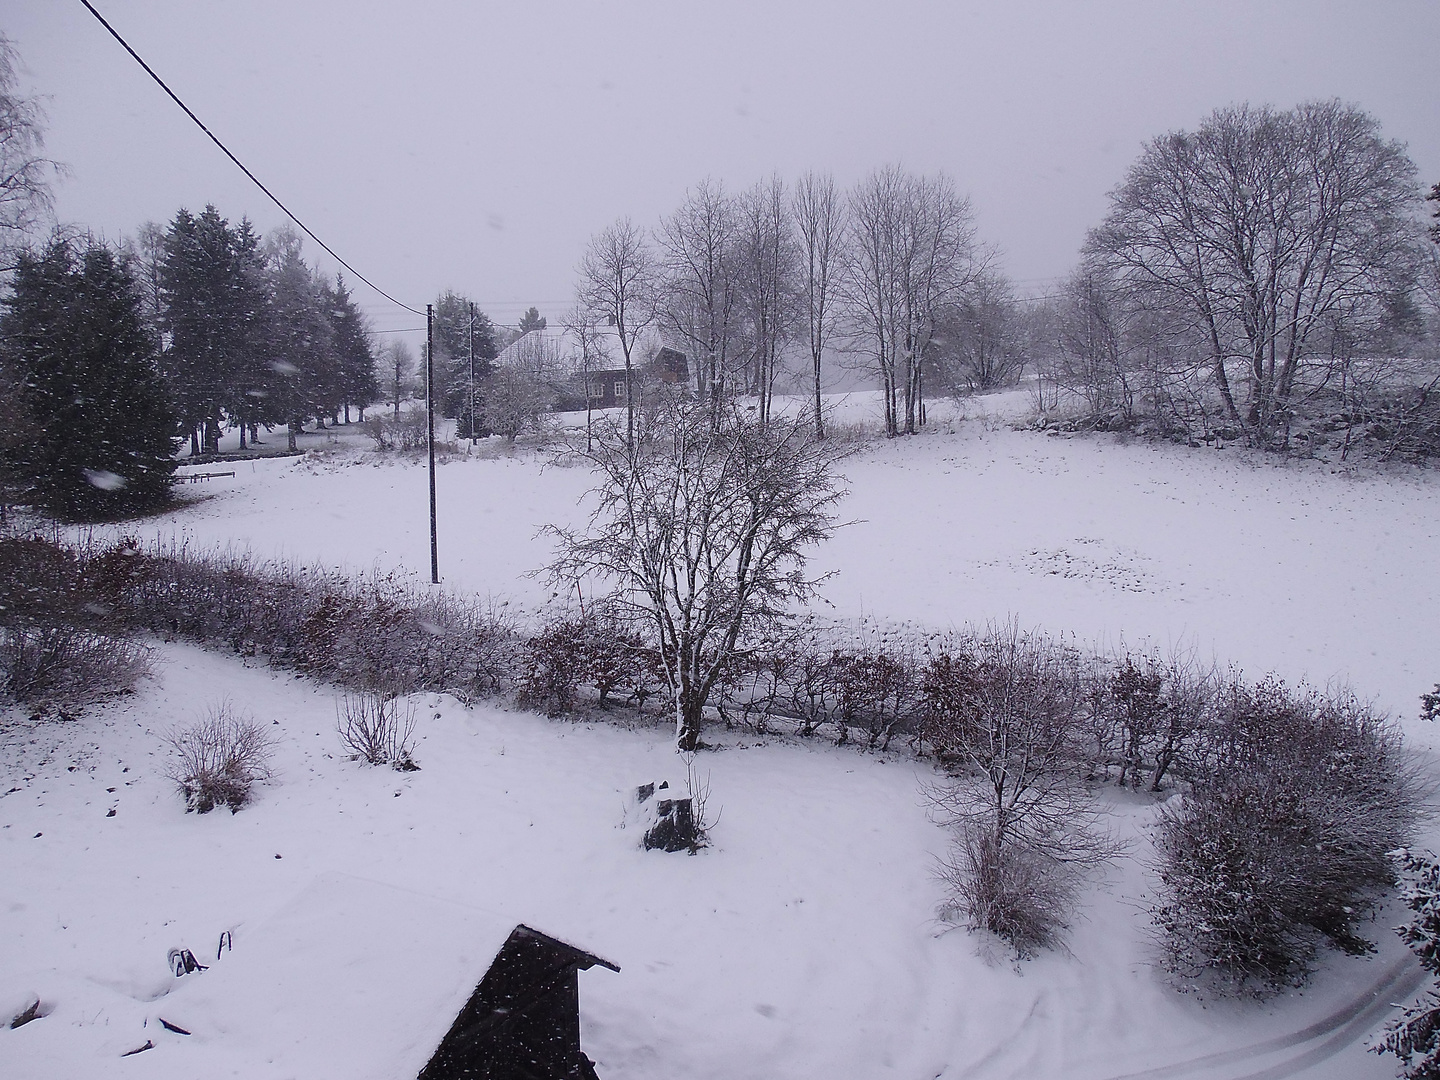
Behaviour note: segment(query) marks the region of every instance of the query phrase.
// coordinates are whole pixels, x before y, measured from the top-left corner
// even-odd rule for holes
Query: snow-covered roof
[[[236,931],[233,948],[203,972],[192,974],[160,1004],[159,1015],[192,1033],[181,1045],[167,1041],[166,1048],[193,1060],[184,1063],[166,1053],[169,1065],[195,1065],[194,1075],[321,1080],[386,1080],[415,1076],[426,1065],[519,920],[345,874],[327,873],[316,880],[269,921],[249,932]],[[163,1055],[144,1055],[158,1066]]]
[[[579,336],[573,331],[565,328],[548,326],[542,329],[528,331],[499,351],[496,362],[502,364],[520,363],[527,354],[542,349],[558,360],[569,370],[578,372],[583,369]],[[616,329],[602,323],[595,327],[591,347],[590,370],[604,370],[623,367],[623,349]],[[637,362],[654,354],[665,344],[661,336],[652,329],[642,333],[636,343],[633,356]]]

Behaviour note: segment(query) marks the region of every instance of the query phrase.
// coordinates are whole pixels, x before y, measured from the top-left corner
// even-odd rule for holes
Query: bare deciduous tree
[[[1207,364],[1229,421],[1259,446],[1284,444],[1287,418],[1306,364],[1323,360],[1322,328],[1337,317],[1358,329],[1377,322],[1409,290],[1416,267],[1416,171],[1401,144],[1382,139],[1377,120],[1355,107],[1333,101],[1304,104],[1284,112],[1244,105],[1215,111],[1195,132],[1175,132],[1151,141],[1113,196],[1110,214],[1087,241],[1087,250],[1154,305],[1184,315],[1194,346]],[[1239,399],[1233,380],[1243,380],[1245,397]]]
[[[935,317],[936,327],[932,340],[945,380],[952,392],[973,393],[995,389],[1018,379],[1026,362],[1025,347],[1017,304],[1009,280],[997,271],[987,271],[976,275],[961,295],[938,310]]]
[[[604,365],[609,359],[606,341],[581,299],[565,315],[563,321],[564,328],[573,338],[578,354],[574,358],[576,371],[581,377],[585,400],[587,452],[593,448],[593,399],[591,391],[591,372]]]
[[[652,255],[642,232],[627,218],[622,218],[593,237],[580,266],[579,301],[593,322],[602,319],[615,327],[620,344],[626,372],[627,422],[627,442],[634,445],[634,395],[633,352],[640,335],[656,318],[655,268]]]
[[[682,751],[697,747],[708,698],[734,659],[752,649],[770,628],[789,621],[792,605],[812,595],[818,583],[804,575],[808,548],[828,538],[836,525],[830,512],[843,493],[833,472],[831,452],[808,436],[808,422],[776,418],[766,428],[727,403],[717,413],[709,402],[664,399],[633,445],[602,424],[587,459],[600,474],[593,496],[599,502],[585,531],[551,527],[562,552],[550,569],[551,580],[568,590],[585,577],[609,584],[611,608],[633,620],[658,647],[664,677],[675,712],[677,744]]]
[[[800,300],[812,364],[815,437],[824,438],[821,395],[822,361],[824,351],[835,329],[836,311],[836,286],[843,259],[842,247],[846,226],[843,203],[839,198],[832,175],[808,173],[798,181],[792,200],[792,210],[801,241],[799,286]]]
[[[702,397],[708,397],[714,415],[718,418],[734,377],[735,350],[741,319],[739,257],[740,229],[735,204],[720,183],[706,179],[689,192],[676,212],[663,220],[658,236],[665,260],[663,318],[666,329],[687,345],[687,350],[696,360],[697,388]]]
[[[1010,941],[1021,954],[1054,943],[1083,870],[1109,858],[1117,849],[1098,827],[1098,817],[1081,780],[1086,735],[1082,667],[1079,655],[1037,634],[1023,634],[1012,624],[954,644],[934,657],[924,676],[931,713],[930,737],[938,753],[951,764],[955,779],[932,790],[932,799],[942,820],[958,829],[957,853],[946,874],[974,925],[987,929]]]
[[[793,227],[784,182],[777,175],[749,190],[736,201],[740,226],[739,267],[742,310],[747,326],[748,351],[750,360],[746,389],[758,398],[757,414],[762,425],[768,421],[782,350],[794,331],[795,285],[798,260]]]
[[[932,337],[937,309],[957,295],[982,267],[988,256],[977,249],[969,200],[958,196],[948,176],[918,177],[896,166],[889,166],[868,176],[850,195],[845,292],[851,318],[875,362],[884,398],[886,435],[914,434],[924,421],[923,355]]]
[[[19,58],[10,40],[0,33],[0,274],[15,270],[15,259],[28,238],[50,215],[52,204],[50,180],[61,172],[61,165],[40,155],[43,147],[42,113],[36,101],[17,92]]]

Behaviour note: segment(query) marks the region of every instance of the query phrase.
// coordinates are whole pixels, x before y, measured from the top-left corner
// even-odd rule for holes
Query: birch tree
[[[782,351],[793,334],[798,263],[793,224],[783,179],[776,176],[751,188],[736,202],[741,234],[739,260],[741,302],[750,362],[746,390],[757,397],[757,416],[763,426],[769,420],[776,379],[782,362]]]
[[[958,196],[948,176],[918,177],[896,166],[886,166],[860,183],[849,198],[849,237],[846,246],[845,294],[851,322],[874,362],[883,393],[886,435],[914,434],[924,422],[923,356],[933,335],[936,316],[942,305],[956,296],[984,265],[984,254],[977,247],[969,200]]]
[[[685,345],[696,363],[698,393],[710,401],[713,414],[718,417],[725,397],[733,391],[734,363],[741,319],[740,276],[738,271],[740,231],[734,202],[719,183],[706,179],[689,192],[681,206],[662,222],[657,238],[664,255],[663,318],[665,328]]]
[[[821,394],[823,353],[835,330],[838,278],[843,260],[842,246],[846,227],[844,209],[831,174],[806,173],[798,182],[792,198],[792,211],[800,239],[799,300],[812,365],[814,424],[816,438],[824,438]]]

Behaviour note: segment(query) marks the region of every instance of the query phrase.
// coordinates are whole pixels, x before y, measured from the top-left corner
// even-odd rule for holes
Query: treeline
[[[293,450],[297,434],[309,420],[322,424],[372,404],[380,394],[369,330],[341,275],[331,279],[305,263],[298,235],[285,227],[262,239],[246,219],[233,226],[210,205],[198,215],[182,208],[167,226],[146,225],[128,251],[142,296],[142,310],[157,346],[158,366],[193,454],[217,452],[224,429],[238,430],[242,448],[263,428],[285,426]]]
[[[996,382],[1006,374],[994,340],[999,330],[985,323],[994,298],[1009,289],[996,267],[995,251],[978,240],[970,203],[945,175],[921,176],[891,165],[843,192],[829,175],[808,173],[792,185],[777,176],[735,194],[709,179],[689,190],[681,204],[649,231],[624,218],[592,238],[578,273],[579,318],[587,325],[606,324],[616,329],[627,370],[640,335],[653,328],[692,358],[695,389],[716,404],[735,396],[755,397],[759,420],[766,422],[788,358],[801,353],[812,393],[816,431],[823,435],[822,362],[838,348],[870,366],[883,391],[887,435],[912,434],[925,422],[925,395]]]
[[[362,411],[379,396],[376,361],[366,323],[342,277],[329,278],[304,262],[299,237],[283,228],[262,240],[247,220],[233,226],[211,206],[197,216],[182,208],[166,228],[147,224],[135,241],[111,246],[87,235],[59,231],[46,243],[17,251],[0,317],[0,506],[22,502],[68,518],[109,516],[140,511],[166,499],[177,441],[189,437],[191,455],[217,452],[225,429],[239,431],[241,449],[276,425],[287,429],[290,450],[307,421],[349,420],[352,406]]]
[[[1074,418],[1091,427],[1135,428],[1192,441],[1219,438],[1272,449],[1330,445],[1344,453],[1364,439],[1386,456],[1440,454],[1440,375],[1430,362],[1440,357],[1440,240],[1425,231],[1416,169],[1402,144],[1383,138],[1378,120],[1357,107],[1326,100],[1282,110],[1241,106],[1216,111],[1195,130],[1168,133],[1149,142],[1112,194],[1109,214],[1089,232],[1076,270],[1038,297],[1023,297],[1001,270],[998,250],[980,239],[969,202],[945,175],[922,176],[888,165],[844,191],[826,174],[808,174],[791,184],[775,177],[736,193],[704,180],[651,229],[623,219],[593,237],[578,274],[582,316],[617,328],[627,367],[634,339],[653,326],[689,354],[701,394],[753,396],[762,421],[786,370],[806,369],[821,430],[822,355],[865,367],[883,390],[885,433],[910,435],[926,423],[926,397],[984,391],[1033,375],[1037,406],[1047,420]]]

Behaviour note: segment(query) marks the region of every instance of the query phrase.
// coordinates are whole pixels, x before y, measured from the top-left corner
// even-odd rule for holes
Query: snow
[[[560,722],[439,696],[416,697],[419,773],[369,768],[341,756],[333,688],[184,645],[157,643],[153,678],[70,724],[6,720],[0,738],[0,1008],[17,1012],[37,994],[49,1015],[0,1035],[0,1077],[411,1076],[483,972],[498,927],[523,921],[621,966],[580,974],[582,1044],[604,1078],[1016,1077],[1098,1079],[1124,1075],[1390,1077],[1394,1062],[1364,1053],[1362,1038],[1410,984],[1393,907],[1369,927],[1379,951],[1362,959],[1329,954],[1310,989],[1263,1004],[1200,1001],[1169,989],[1154,968],[1146,839],[1155,810],[1150,798],[1104,791],[1112,829],[1133,851],[1085,891],[1065,949],[1023,963],[941,918],[947,834],[927,816],[924,762],[800,741],[717,734],[724,748],[696,759],[717,822],[711,847],[694,856],[642,851],[625,814],[637,784],[685,775],[664,726]],[[1414,717],[1416,698],[1436,680],[1440,491],[1429,473],[1339,475],[1306,463],[1279,465],[1237,453],[1050,437],[981,418],[903,442],[875,444],[847,461],[849,525],[815,558],[838,614],[946,625],[1011,617],[1086,641],[1184,643],[1249,671],[1344,678],[1406,717],[1412,744],[1433,745]],[[201,482],[201,502],[125,529],[362,570],[429,565],[424,464],[349,454],[238,463],[235,478]],[[584,521],[586,474],[486,447],[441,465],[441,565],[447,584],[543,606],[550,594],[530,571],[549,557],[540,525]],[[226,697],[275,730],[276,776],[240,814],[188,815],[165,772],[164,734]],[[175,979],[164,965],[168,948],[190,947],[211,969]],[[214,961],[219,934],[229,930],[235,947]],[[161,1016],[194,1034],[164,1031]],[[410,942],[432,959],[416,966]]]

